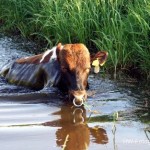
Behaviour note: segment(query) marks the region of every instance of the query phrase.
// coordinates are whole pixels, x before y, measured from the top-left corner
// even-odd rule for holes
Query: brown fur
[[[104,51],[99,51],[98,53],[94,54],[91,55],[91,64],[94,60],[98,59],[100,64],[102,64],[106,61],[108,56],[108,52]]]
[[[87,86],[87,80],[89,72],[91,67],[90,62],[90,54],[88,50],[85,45],[81,44],[65,44],[61,50],[58,46],[57,48],[57,52],[59,50],[58,56],[61,67],[61,70],[63,74],[63,78],[65,78],[66,82],[68,82],[66,87],[69,87],[69,93],[70,97],[74,96],[74,91],[76,91],[76,93],[82,91],[83,94],[84,92],[84,96],[86,99],[86,92],[85,90]]]
[[[60,52],[59,54],[59,58],[61,65],[62,68],[65,68],[70,70],[73,71],[77,69],[81,70],[85,69],[90,68],[90,55],[88,49],[82,44],[66,44]]]
[[[26,58],[22,58],[15,61],[18,63],[21,64],[29,63],[27,64],[40,64],[41,62],[39,61],[43,58],[41,57],[45,54],[42,53],[42,54],[37,55]],[[50,60],[50,56],[51,57],[53,53],[52,52],[47,55],[46,56],[42,62],[42,63],[46,63]]]

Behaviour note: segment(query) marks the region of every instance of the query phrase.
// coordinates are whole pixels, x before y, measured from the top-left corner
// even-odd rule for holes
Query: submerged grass
[[[16,34],[20,34],[27,38],[33,39],[39,43],[46,43],[45,47],[54,45],[59,42],[66,43],[70,43],[81,42],[85,44],[89,47],[90,51],[105,50],[109,51],[109,59],[106,65],[106,67],[109,71],[113,71],[115,77],[119,70],[133,70],[138,69],[142,76],[150,80],[150,18],[150,0],[63,0],[16,0],[0,0],[0,30],[10,32]]]

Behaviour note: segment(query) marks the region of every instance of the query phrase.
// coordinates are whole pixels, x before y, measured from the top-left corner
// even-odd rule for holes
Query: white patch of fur
[[[46,56],[50,54],[52,52],[53,52],[52,56],[50,57],[52,58],[53,55],[54,58],[53,54],[54,55],[55,52],[56,54],[55,50],[56,52],[56,47],[51,48],[53,49],[48,49],[43,55],[41,61],[40,59],[40,63],[44,60]]]
[[[24,59],[28,59],[30,57],[24,57]]]
[[[41,60],[40,61],[41,64],[42,62],[45,58],[48,54],[49,55],[52,51],[53,52],[51,58],[50,59],[57,59],[56,49],[57,47],[56,46],[51,49],[46,51],[43,55]],[[63,47],[64,46],[61,46],[61,50]],[[51,60],[49,60],[49,61],[50,61]]]
[[[57,57],[56,52],[56,48],[58,47],[54,47],[51,49],[53,52],[53,53],[51,57],[51,59],[56,59]]]

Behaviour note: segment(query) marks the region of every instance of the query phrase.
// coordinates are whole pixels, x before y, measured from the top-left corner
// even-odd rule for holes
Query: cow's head
[[[64,89],[69,92],[69,99],[73,101],[75,105],[82,105],[83,103],[87,98],[86,87],[87,89],[88,83],[88,77],[91,67],[91,61],[90,54],[88,50],[85,45],[81,44],[67,44],[63,46],[60,44],[58,44],[57,49],[57,57],[61,67],[61,87]],[[97,59],[96,54],[94,59],[94,60]]]

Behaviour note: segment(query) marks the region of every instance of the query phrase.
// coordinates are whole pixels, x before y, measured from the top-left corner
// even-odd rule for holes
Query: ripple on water
[[[27,125],[25,126],[31,125],[40,124],[44,122],[51,121],[54,119],[59,119],[55,116],[53,116],[50,114],[57,110],[59,110],[59,108],[54,106],[50,106],[45,104],[30,104],[8,103],[0,103],[0,126],[14,126],[14,125],[18,126]]]

